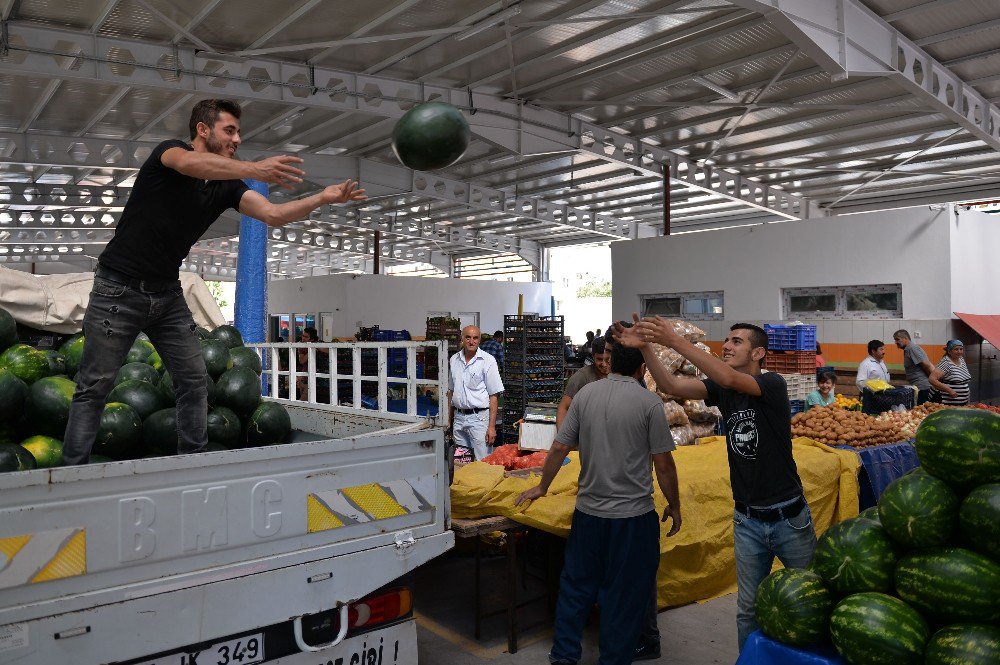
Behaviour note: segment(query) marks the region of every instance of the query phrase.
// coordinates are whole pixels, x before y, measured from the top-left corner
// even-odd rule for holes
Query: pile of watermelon
[[[17,342],[16,324],[10,314],[0,307],[0,472],[52,467],[61,464],[62,442],[84,348],[83,334],[74,335],[56,351],[42,351]],[[281,404],[261,400],[261,361],[257,352],[244,346],[239,330],[225,324],[211,331],[198,327],[209,395],[208,427],[209,451],[287,443],[291,435],[290,416]],[[173,382],[153,344],[144,334],[139,334],[115,378],[115,388],[109,393],[90,461],[102,462],[177,454],[176,399]]]
[[[866,510],[856,518],[834,525],[819,540],[811,568],[775,571],[760,584],[756,604],[757,619],[764,633],[780,642],[805,647],[829,640],[850,665],[901,665],[924,663],[931,665],[983,665],[1000,663],[1000,414],[974,409],[947,409],[928,415],[916,432],[915,446],[921,466],[886,486],[877,506]]]

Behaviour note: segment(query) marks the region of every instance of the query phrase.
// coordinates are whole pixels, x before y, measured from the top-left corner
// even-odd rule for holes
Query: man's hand
[[[515,505],[519,506],[523,503],[532,501],[545,495],[545,491],[541,490],[541,486],[536,486],[521,493],[515,500]]]
[[[670,505],[668,505],[664,510],[661,520],[661,522],[666,522],[668,518],[672,518],[672,526],[666,536],[670,537],[676,534],[680,530],[682,522],[680,508]]]
[[[622,323],[617,321],[613,324],[614,330],[613,335],[616,341],[626,347],[641,349],[646,346],[646,342],[639,331],[634,327],[627,328],[621,324]],[[638,324],[639,318],[637,314],[633,313],[633,320]]]
[[[637,322],[635,326],[638,335],[646,342],[652,342],[672,348],[677,342],[684,339],[675,332],[672,324],[668,321],[658,316],[653,317],[647,317],[642,320]]]
[[[496,431],[495,426],[488,426],[486,434],[486,442],[488,445],[492,445],[496,439]]]
[[[254,179],[291,189],[298,183],[301,183],[305,172],[293,165],[304,162],[301,158],[289,155],[278,155],[255,162],[255,172]]]
[[[358,182],[348,179],[338,185],[330,185],[324,189],[322,195],[324,203],[335,204],[357,201],[362,201],[367,199],[364,189],[358,189]]]

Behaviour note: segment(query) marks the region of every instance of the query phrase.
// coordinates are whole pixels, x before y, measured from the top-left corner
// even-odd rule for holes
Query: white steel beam
[[[4,65],[10,72],[61,78],[68,78],[187,92],[193,95],[220,95],[326,109],[364,113],[389,118],[400,118],[411,101],[442,100],[465,110],[472,131],[485,140],[520,154],[579,150],[651,175],[663,175],[665,168],[669,176],[688,185],[790,218],[808,217],[808,201],[749,179],[741,174],[694,163],[685,156],[639,141],[628,135],[554,111],[530,107],[494,95],[283,62],[249,59],[236,63],[190,49],[96,36],[84,33],[18,24],[10,27],[10,34],[21,40],[9,48],[25,53],[24,62]],[[133,56],[128,67],[114,67],[113,53],[127,51]],[[71,44],[70,54],[81,65],[76,69],[60,65],[67,43]],[[164,56],[177,59],[176,67],[158,64]]]
[[[254,40],[246,49],[257,49],[286,28],[306,14],[319,4],[321,0],[304,0],[284,17],[264,33]]]
[[[812,0],[730,0],[733,4],[762,14],[836,79],[851,76],[886,76],[995,149],[1000,150],[1000,110],[944,65],[936,60],[858,0],[839,0],[835,2],[816,2]]]

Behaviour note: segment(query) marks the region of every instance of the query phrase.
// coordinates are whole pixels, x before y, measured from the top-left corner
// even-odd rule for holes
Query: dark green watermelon
[[[28,393],[28,388],[24,381],[8,370],[0,368],[0,422],[5,423],[18,418],[23,412],[24,406]]]
[[[37,381],[29,388],[28,395],[25,405],[25,414],[33,429],[34,433],[60,438],[64,435],[68,420],[71,403],[77,386],[68,379],[57,377],[45,377]]]
[[[239,330],[233,326],[227,325],[220,325],[211,331],[210,338],[220,341],[229,349],[241,347],[245,344]]]
[[[176,412],[176,408],[168,408],[157,411],[144,420],[142,433],[144,446],[147,451],[162,455],[177,455],[178,438]]]
[[[228,370],[216,381],[216,404],[230,409],[235,412],[241,420],[248,418],[260,402],[261,396],[261,379],[251,370],[242,367]]]
[[[439,102],[427,102],[416,105],[405,113],[395,124],[392,135],[392,149],[401,163],[411,169],[423,171],[445,168],[460,159],[469,145],[471,134],[467,121],[460,110],[450,104]]]
[[[162,374],[165,370],[165,366],[159,353],[155,351],[147,357],[145,363],[151,366],[158,374]]]
[[[49,376],[66,375],[66,360],[63,355],[54,350],[43,351],[49,364]]]
[[[958,526],[958,498],[945,482],[926,474],[912,474],[896,479],[887,486],[880,497],[878,506],[881,524],[893,539],[908,548],[922,548],[941,545],[947,542]]]
[[[28,451],[34,458],[39,468],[51,468],[61,465],[62,459],[62,450],[63,446],[62,441],[54,438],[41,435],[35,435],[21,441],[20,445]]]
[[[221,406],[216,406],[208,411],[208,439],[210,443],[217,443],[227,448],[239,447],[242,436],[242,426],[238,417],[231,409]]]
[[[195,329],[200,341],[201,340],[206,340],[211,339],[211,331],[204,327],[199,326]]]
[[[247,421],[246,427],[247,435],[247,444],[251,447],[287,443],[291,435],[291,424],[290,417],[285,407],[278,403],[270,401],[262,401],[253,412]]]
[[[1000,482],[1000,415],[982,409],[943,409],[929,415],[923,420],[916,433],[915,446],[921,465],[929,474],[939,478],[960,489],[968,490],[981,484]]]
[[[119,402],[127,404],[133,408],[144,421],[151,415],[165,407],[165,400],[158,388],[144,381],[137,381],[131,380],[122,383],[115,387],[107,397],[107,402]]]
[[[16,322],[12,316],[7,310],[0,308],[0,353],[18,342],[18,336],[16,326]]]
[[[896,561],[893,545],[888,535],[880,524],[864,518],[855,518],[833,525],[819,538],[811,568],[821,577],[831,590],[839,594],[847,594],[869,591],[890,592],[893,587],[893,577]]]
[[[230,356],[228,348],[221,342],[217,340],[205,340],[201,342],[203,359],[205,363],[207,373],[215,379],[216,379],[233,366],[233,362]]]
[[[115,459],[133,459],[141,453],[142,433],[142,421],[138,413],[128,404],[117,402],[111,402],[106,404],[102,414],[100,426],[92,452]]]
[[[149,356],[157,350],[150,341],[136,338],[126,357],[125,363],[145,363]]]
[[[965,541],[971,549],[992,557],[995,561],[1000,562],[1000,482],[978,486],[962,502],[959,513],[960,528]]]
[[[877,506],[872,506],[867,508],[859,513],[859,518],[866,519],[880,523],[880,520]]]
[[[5,444],[0,446],[0,473],[16,471],[23,471],[37,468],[37,464],[33,456],[27,449],[17,444]]]
[[[49,362],[44,353],[25,344],[15,344],[0,354],[0,369],[7,369],[17,376],[29,386],[38,380],[49,375]]]
[[[160,377],[159,373],[151,366],[145,363],[139,362],[129,362],[122,366],[117,375],[115,381],[116,386],[124,381],[129,380],[145,381],[154,385],[158,384]]]
[[[911,553],[901,558],[895,571],[895,586],[897,595],[927,616],[947,623],[966,621],[981,622],[1000,622],[1000,566],[985,556],[965,549],[953,547],[944,547]]]
[[[225,446],[219,443],[210,441],[200,452],[214,452],[225,451],[229,449]]]
[[[808,570],[787,568],[775,571],[762,581],[758,589],[755,603],[756,619],[766,635],[781,642],[795,646],[806,646],[820,641],[827,636],[829,618],[834,604],[833,597],[818,575]]]
[[[835,648],[851,665],[918,665],[923,663],[924,648],[930,636],[929,626],[918,612],[900,599],[884,594],[872,592],[864,592],[847,596],[833,610],[830,621],[830,633]]]
[[[84,334],[78,333],[62,344],[59,349],[59,353],[64,356],[66,363],[66,375],[74,377],[79,370],[84,348]]]
[[[245,367],[252,370],[259,376],[262,374],[262,366],[260,357],[254,349],[242,346],[240,346],[230,349],[230,354],[234,367]]]
[[[176,394],[173,385],[172,378],[169,372],[164,372],[159,382],[158,387],[169,406],[176,405]],[[215,383],[211,376],[205,375],[206,386],[208,395],[208,404],[213,406],[215,399]]]
[[[108,463],[118,461],[118,460],[112,458],[104,455],[92,453],[89,458],[89,463],[92,464]]]
[[[1000,660],[1000,628],[980,624],[964,623],[945,627],[937,631],[931,638],[926,648],[925,655],[925,665],[996,665]]]

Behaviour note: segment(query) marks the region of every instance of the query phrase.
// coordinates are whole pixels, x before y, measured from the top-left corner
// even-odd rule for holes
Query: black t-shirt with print
[[[703,381],[708,393],[706,404],[720,408],[726,426],[728,455],[732,488],[734,499],[749,506],[766,507],[801,495],[802,487],[792,454],[790,412],[786,383],[779,373],[764,373],[755,377],[761,391],[761,397],[756,397],[730,389],[721,388],[709,378]]]
[[[162,164],[161,157],[166,150],[176,147],[192,151],[191,145],[179,140],[167,140],[159,144],[140,168],[113,237],[99,257],[99,262],[106,267],[139,279],[165,281],[177,279],[180,265],[192,247],[217,218],[228,208],[238,209],[241,198],[248,188],[242,180],[204,180],[184,175]]]

